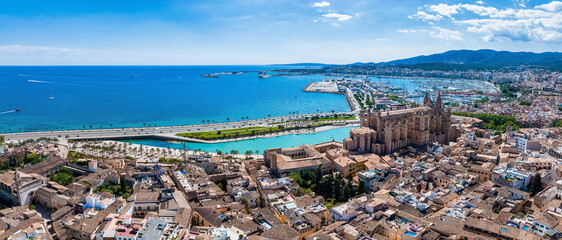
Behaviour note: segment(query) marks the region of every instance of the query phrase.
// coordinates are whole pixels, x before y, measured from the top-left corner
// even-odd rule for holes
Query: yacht
[[[48,100],[54,100],[55,99],[52,94],[52,89],[48,90],[50,91],[50,98],[49,96]]]

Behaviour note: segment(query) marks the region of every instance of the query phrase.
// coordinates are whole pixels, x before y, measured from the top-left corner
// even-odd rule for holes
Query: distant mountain
[[[537,65],[556,68],[562,68],[562,52],[546,52],[542,53],[524,52],[494,51],[496,50],[482,49],[484,50],[453,50],[442,53],[429,55],[424,55],[410,58],[378,63],[375,65],[415,65],[419,64],[424,65],[437,63],[441,63],[447,65],[458,65],[456,64],[484,67],[495,67],[521,65]],[[365,65],[373,65],[372,63]]]
[[[330,66],[334,64],[315,63],[290,63],[288,64],[271,64],[267,66],[304,66],[308,67],[313,66]]]

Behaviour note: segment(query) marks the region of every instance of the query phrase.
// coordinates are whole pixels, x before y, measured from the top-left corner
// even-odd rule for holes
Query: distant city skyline
[[[260,1],[254,0],[232,1],[151,1],[147,0],[129,1],[58,1],[0,0],[0,61],[0,65],[214,65],[277,64],[309,62],[335,64],[387,61],[460,49],[484,49],[541,52],[562,50],[562,1],[499,0],[489,1],[426,1],[422,0],[368,1]]]

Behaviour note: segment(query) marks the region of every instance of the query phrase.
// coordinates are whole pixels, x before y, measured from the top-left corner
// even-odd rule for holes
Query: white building
[[[115,199],[114,197],[108,198],[110,197],[105,197],[98,195],[92,195],[85,197],[86,203],[84,206],[84,209],[92,208],[97,209],[105,209],[110,206],[114,201],[115,203]]]
[[[499,166],[492,171],[492,176],[491,180],[496,183],[504,185],[524,191],[526,191],[529,184],[531,180],[531,174],[527,172],[514,168],[509,168],[505,166]]]
[[[18,205],[20,206],[30,204],[32,198],[32,194],[41,187],[48,182],[48,179],[44,177],[37,174],[27,174],[17,171],[9,171],[0,175],[0,198],[6,202],[16,206]]]

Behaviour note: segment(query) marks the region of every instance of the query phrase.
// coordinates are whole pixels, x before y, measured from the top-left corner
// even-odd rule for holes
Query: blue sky
[[[146,0],[124,1],[99,1],[0,0],[0,65],[181,65],[266,64],[304,62],[343,63],[385,61],[458,49],[477,49],[486,48],[500,50],[541,52],[562,50],[562,1],[496,0],[492,1],[410,0],[300,1],[290,0],[162,1]]]

